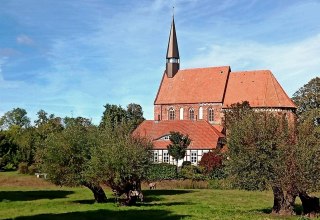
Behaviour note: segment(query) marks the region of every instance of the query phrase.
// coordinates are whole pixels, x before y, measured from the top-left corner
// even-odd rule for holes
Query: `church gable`
[[[229,76],[223,107],[227,107],[235,103],[244,101],[248,101],[252,107],[282,108],[297,108],[292,101],[285,92],[280,85],[273,75],[270,70],[257,70],[255,71],[231,72]]]
[[[170,78],[164,73],[154,104],[158,105],[161,104],[193,103],[223,103],[224,94],[229,73],[230,73],[230,66],[225,66],[221,67],[199,68],[193,69],[179,70],[174,77]]]

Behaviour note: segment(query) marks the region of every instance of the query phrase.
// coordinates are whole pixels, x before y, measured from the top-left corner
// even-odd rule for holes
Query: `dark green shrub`
[[[162,163],[158,164],[151,164],[147,171],[147,177],[146,179],[150,181],[165,180],[169,180],[176,179],[176,166],[174,165],[169,164],[165,163]]]
[[[180,172],[180,176],[185,179],[198,180],[203,180],[207,178],[202,174],[202,172],[201,168],[196,166],[190,165],[191,166],[186,166],[182,167]]]
[[[183,161],[182,166],[182,167],[187,166],[191,166],[191,162],[189,161]]]
[[[20,164],[19,162],[18,168],[18,172],[22,174],[27,174],[28,172],[28,164],[25,162],[21,162]]]

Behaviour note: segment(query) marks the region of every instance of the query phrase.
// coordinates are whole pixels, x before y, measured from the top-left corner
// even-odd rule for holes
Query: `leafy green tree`
[[[297,114],[300,115],[304,112],[314,109],[319,109],[320,107],[320,78],[318,77],[317,77],[312,79],[306,84],[302,87],[296,92],[294,93],[292,98],[298,108],[297,109]]]
[[[171,142],[167,147],[169,155],[171,155],[176,162],[176,166],[178,167],[178,161],[179,159],[183,159],[185,157],[186,151],[191,142],[191,140],[188,135],[184,135],[179,132],[172,132],[174,131],[170,132],[170,136],[169,138]],[[176,170],[177,172],[177,169]]]
[[[120,124],[125,123],[127,120],[126,114],[126,110],[124,109],[120,106],[108,104],[104,105],[105,109],[103,113],[102,119],[100,123],[100,127],[107,128],[112,128],[112,129]]]
[[[108,104],[105,105],[105,110],[103,113],[103,115],[100,123],[100,127],[105,128],[109,128],[113,129],[119,125],[123,126],[127,126],[129,130],[127,131],[131,132],[132,131],[144,120],[142,108],[139,104],[131,103],[127,106],[127,109],[125,109],[120,106]]]
[[[16,158],[16,155],[18,150],[18,146],[14,141],[12,137],[9,133],[8,131],[0,131],[0,169],[11,168],[15,168],[18,162]]]
[[[143,118],[143,113],[142,108],[139,104],[131,103],[127,106],[127,118],[132,127],[132,130],[134,130],[139,124],[145,120],[144,116]]]
[[[99,143],[97,147],[93,148],[92,158],[90,167],[92,176],[94,176],[102,183],[107,185],[115,192],[117,196],[126,195],[125,205],[132,205],[136,203],[137,193],[141,193],[141,188],[140,183],[146,177],[147,169],[150,163],[150,157],[151,143],[143,139],[130,137],[127,132],[118,127],[113,130],[100,130]]]
[[[62,132],[50,134],[46,140],[46,146],[40,158],[42,162],[41,167],[42,171],[48,173],[49,180],[55,184],[63,186],[84,186],[90,189],[93,193],[96,202],[105,202],[107,198],[102,188],[96,178],[96,175],[92,176],[87,173],[90,167],[91,153],[91,148],[97,146],[96,128],[93,126],[84,126],[82,123],[76,124],[71,123],[71,125],[67,126]]]
[[[12,126],[17,126],[21,128],[25,128],[30,126],[30,120],[27,116],[27,112],[25,109],[19,108],[15,108],[12,110],[7,112],[1,117],[0,122],[0,127],[3,129],[8,129]]]
[[[274,200],[273,213],[284,214],[293,214],[293,207],[295,198],[292,194],[291,190],[292,183],[289,177],[293,172],[286,173],[288,159],[294,136],[284,116],[264,111],[257,112],[250,108],[249,103],[245,102],[232,105],[230,109],[225,112],[225,122],[227,129],[227,138],[228,150],[227,155],[230,159],[226,161],[227,168],[235,186],[242,189],[251,190],[265,190],[271,187],[274,194]]]

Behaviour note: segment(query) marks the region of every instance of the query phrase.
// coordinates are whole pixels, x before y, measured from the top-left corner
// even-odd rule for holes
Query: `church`
[[[170,143],[169,136],[171,131],[175,131],[189,136],[191,143],[188,147],[185,158],[177,163],[179,167],[183,161],[189,161],[196,166],[201,159],[203,154],[218,148],[222,148],[223,141],[225,137],[225,130],[223,126],[223,121],[224,113],[232,104],[244,101],[248,101],[250,106],[260,111],[269,111],[280,112],[285,115],[290,120],[294,120],[296,106],[283,89],[270,70],[232,71],[230,66],[209,67],[188,69],[180,69],[180,59],[175,25],[173,17],[170,32],[166,58],[166,66],[154,103],[154,120],[147,120],[141,123],[133,134],[145,137],[152,141],[153,145],[153,163],[166,163],[175,164],[174,160],[168,153],[167,147]]]

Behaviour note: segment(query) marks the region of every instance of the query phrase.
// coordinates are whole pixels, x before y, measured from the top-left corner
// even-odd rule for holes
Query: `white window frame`
[[[159,156],[158,152],[154,152],[153,155],[153,162],[157,163],[158,161],[159,163]]]
[[[169,163],[169,153],[167,151],[163,151],[163,158],[162,156],[163,163]]]
[[[190,160],[192,164],[193,162],[193,164],[197,163],[197,151],[191,151],[190,154]]]

